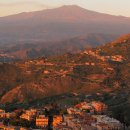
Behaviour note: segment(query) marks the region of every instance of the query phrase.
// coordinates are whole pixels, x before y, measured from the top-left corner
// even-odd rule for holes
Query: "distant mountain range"
[[[77,36],[81,36],[88,33],[93,33],[114,34],[125,34],[130,32],[130,18],[121,16],[115,16],[96,12],[84,9],[78,6],[64,6],[54,9],[49,9],[41,11],[26,13],[22,13],[20,14],[3,17],[0,18],[0,42],[11,42],[9,43],[16,42],[20,42],[27,41],[25,42],[32,41],[55,41],[59,40],[73,37]]]
[[[100,13],[84,9],[75,5],[70,6],[63,6],[58,8],[39,11],[27,13],[22,13],[14,15],[4,17],[0,17],[0,54],[3,53],[12,57],[20,59],[29,58],[34,58],[44,56],[48,56],[66,53],[67,52],[75,53],[80,51],[88,47],[94,47],[105,43],[110,42],[115,39],[120,35],[130,32],[130,18],[121,16],[115,16],[107,14]]]
[[[6,44],[1,45],[1,52],[2,52],[8,56],[13,56],[15,60],[16,59],[22,59],[35,58],[44,56],[46,57],[50,56],[59,55],[66,53],[77,53],[87,48],[95,47],[99,45],[104,45],[102,44],[110,42],[117,38],[117,35],[101,34],[86,34],[88,35],[80,36],[64,40],[59,41],[45,42],[36,42],[38,43],[32,42],[28,43],[28,42],[16,44]],[[2,57],[1,60],[3,60]],[[12,57],[11,58],[12,60]]]
[[[130,18],[121,16],[115,16],[96,12],[84,9],[78,6],[74,5],[70,6],[64,6],[57,8],[53,9],[49,9],[41,11],[26,13],[22,13],[14,15],[3,17],[0,18],[0,43],[16,43],[33,41],[37,42],[50,41],[56,41],[84,35],[85,34],[91,33],[112,34],[125,34],[130,32]]]

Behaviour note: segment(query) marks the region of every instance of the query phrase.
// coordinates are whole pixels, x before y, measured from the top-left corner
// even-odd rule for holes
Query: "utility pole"
[[[48,117],[48,123],[47,130],[53,130],[53,114],[51,109],[47,110],[49,109],[45,109],[46,116]]]
[[[45,108],[45,113],[47,114],[45,114],[48,118],[48,125],[47,130],[53,130],[53,121],[54,115],[57,115],[57,111],[59,114],[59,111],[57,105],[58,104],[51,104],[51,108],[49,109]]]

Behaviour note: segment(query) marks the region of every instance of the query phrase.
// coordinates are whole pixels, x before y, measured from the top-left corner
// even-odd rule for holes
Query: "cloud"
[[[32,1],[27,1],[25,2],[24,0],[23,2],[19,2],[5,3],[0,3],[0,7],[1,11],[0,12],[0,16],[4,16],[8,15],[15,14],[23,12],[27,12],[40,10],[44,9],[51,8],[51,7],[42,3],[38,2],[34,1],[36,2]]]
[[[6,3],[0,3],[0,7],[4,8],[8,7],[12,7],[23,6],[34,6],[39,7],[48,8],[49,6],[39,2],[35,2],[29,1],[26,2],[22,1],[24,2],[20,2]]]

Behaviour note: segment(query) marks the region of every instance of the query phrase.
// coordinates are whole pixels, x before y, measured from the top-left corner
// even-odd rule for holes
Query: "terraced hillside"
[[[43,57],[41,58],[31,60],[27,60],[11,63],[0,63],[0,104],[17,103],[28,103],[37,101],[42,99],[46,97],[55,96],[61,94],[66,94],[72,92],[83,94],[93,94],[97,93],[101,95],[101,99],[108,104],[111,111],[113,111],[113,115],[120,120],[124,121],[124,118],[130,124],[129,114],[130,104],[130,56],[130,35],[126,35],[112,42],[94,49],[88,49],[76,54],[67,53],[59,56],[55,56],[48,58]],[[123,114],[123,120],[121,118]]]
[[[83,51],[77,54],[72,54],[68,53],[60,56],[53,57],[46,59],[47,58],[42,58],[6,64],[6,63],[0,65],[0,83],[1,81],[0,88],[0,99],[1,103],[14,102],[29,102],[36,99],[40,99],[44,97],[65,93],[70,92],[92,93],[99,92],[112,91],[116,89],[129,88],[130,84],[129,76],[130,78],[129,60],[130,44],[129,40],[130,36],[129,35],[113,42],[96,49],[91,49]]]

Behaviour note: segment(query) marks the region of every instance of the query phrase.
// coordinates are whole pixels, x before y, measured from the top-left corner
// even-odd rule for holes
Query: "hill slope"
[[[123,89],[127,90],[130,86],[130,73],[129,75],[130,69],[129,70],[130,59],[129,55],[130,49],[130,36],[128,35],[108,44],[102,46],[95,49],[89,49],[81,52],[77,54],[72,54],[68,53],[63,55],[57,56],[52,57],[47,59],[41,58],[33,60],[29,60],[21,62],[17,62],[13,64],[0,64],[0,77],[2,77],[0,80],[1,84],[0,85],[0,95],[2,103],[9,102],[14,102],[17,98],[17,102],[29,102],[35,99],[40,99],[47,96],[55,95],[68,92],[92,93],[99,92],[103,92],[107,89],[112,90],[119,89]],[[17,89],[19,90],[19,93],[16,93]],[[19,98],[22,96],[22,99]],[[7,98],[10,96],[11,98]]]

